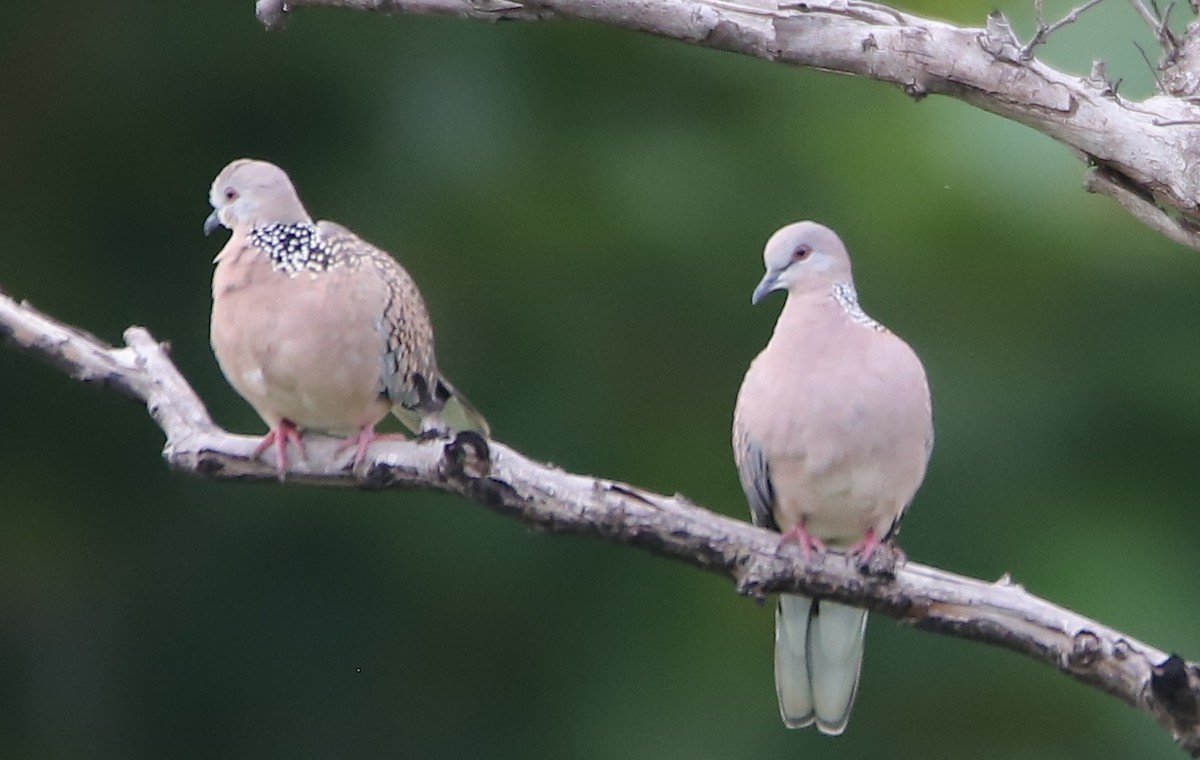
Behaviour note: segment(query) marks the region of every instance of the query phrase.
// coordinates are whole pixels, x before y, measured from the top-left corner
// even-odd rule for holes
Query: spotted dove
[[[923,365],[909,346],[860,309],[845,245],[832,230],[808,220],[785,226],[771,237],[764,250],[766,273],[751,297],[755,305],[772,290],[787,290],[787,299],[767,347],[752,362],[738,394],[733,422],[733,446],[738,472],[755,524],[783,532],[783,542],[797,542],[806,561],[829,545],[843,548],[863,562],[893,535],[902,514],[922,482],[933,443],[931,401]],[[865,610],[796,595],[781,595],[776,614],[775,681],[782,721],[791,728],[814,724],[825,734],[837,735],[844,731],[857,690],[866,620]]]
[[[378,437],[373,428],[391,411],[410,430],[417,433],[473,430],[487,436],[488,424],[439,372],[435,356],[433,332],[424,301],[413,279],[390,255],[334,222],[311,220],[285,171],[265,161],[239,159],[224,167],[211,186],[210,201],[214,210],[204,224],[206,234],[223,224],[233,234],[215,259],[211,343],[222,371],[236,390],[250,403],[270,428],[255,455],[274,445],[281,478],[287,467],[287,446],[292,443],[304,454],[300,431],[315,431],[349,438],[345,445],[355,447],[353,464],[363,461],[370,443]]]

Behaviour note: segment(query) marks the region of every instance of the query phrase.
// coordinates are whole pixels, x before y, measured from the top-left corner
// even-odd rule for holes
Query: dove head
[[[766,273],[752,294],[752,303],[756,304],[771,291],[786,290],[791,294],[826,290],[838,281],[851,281],[851,270],[849,256],[842,241],[831,229],[811,221],[801,221],[784,227],[773,234],[766,244],[763,255]]]
[[[287,174],[280,168],[268,162],[249,159],[238,159],[227,165],[215,179],[210,191],[210,202],[214,210],[206,220],[204,227],[206,235],[211,233],[219,224],[233,230],[239,228],[250,228],[267,224],[290,224],[311,222]]]

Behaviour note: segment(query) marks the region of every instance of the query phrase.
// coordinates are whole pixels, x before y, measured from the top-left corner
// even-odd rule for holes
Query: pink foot
[[[862,573],[883,577],[894,577],[896,569],[906,561],[903,551],[894,545],[883,542],[878,538],[873,530],[868,530],[863,539],[849,548],[847,553],[850,559],[855,562]]]
[[[351,464],[352,469],[358,467],[365,459],[370,443],[381,440],[406,440],[406,436],[400,433],[379,434],[375,433],[373,424],[363,426],[355,436],[345,439],[337,448],[338,453],[353,446],[355,451]]]
[[[861,541],[857,542],[847,549],[847,555],[853,558],[857,558],[861,561],[868,561],[871,557],[883,544],[876,535],[873,528],[869,528]]]
[[[806,530],[803,522],[799,522],[790,529],[782,534],[781,544],[798,543],[800,547],[803,559],[807,564],[813,553],[824,553],[826,548],[825,544]]]
[[[252,454],[252,458],[257,458],[274,444],[276,451],[276,464],[280,480],[283,480],[288,469],[287,446],[289,442],[294,443],[300,452],[302,459],[306,459],[307,455],[299,431],[293,423],[285,419],[267,433]]]

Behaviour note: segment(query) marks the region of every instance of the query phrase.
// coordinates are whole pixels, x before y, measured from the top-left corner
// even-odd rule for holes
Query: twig
[[[1151,29],[1156,39],[1163,48],[1167,55],[1169,60],[1174,60],[1179,54],[1179,42],[1169,27],[1169,16],[1174,7],[1174,1],[1169,4],[1165,12],[1160,13],[1156,2],[1151,0],[1153,9],[1147,7],[1142,0],[1130,0],[1130,3]]]
[[[1044,19],[1044,0],[1034,0],[1035,13],[1037,21],[1037,29],[1034,35],[1030,40],[1021,50],[1020,56],[1022,60],[1028,60],[1032,57],[1033,51],[1037,46],[1043,44],[1049,36],[1063,27],[1076,21],[1082,13],[1099,4],[1102,0],[1090,0],[1081,6],[1075,8],[1055,23],[1047,25]]]
[[[961,27],[899,11],[880,3],[857,0],[788,0],[779,4],[752,0],[527,0],[521,3],[493,0],[257,0],[258,18],[275,29],[298,9],[310,6],[335,6],[392,13],[455,15],[472,19],[530,21],[579,18],[787,64],[866,77],[896,85],[915,97],[943,94],[1026,125],[1065,144],[1079,156],[1093,156],[1115,168],[1159,206],[1155,230],[1167,229],[1170,237],[1200,251],[1193,223],[1200,220],[1200,173],[1192,171],[1195,162],[1179,160],[1189,148],[1178,133],[1165,131],[1107,88],[1096,87],[1091,80],[1059,72],[1021,52],[1034,49],[1015,40],[1001,16],[992,16],[986,29]],[[1200,118],[1200,106],[1181,99],[1160,97],[1146,103],[1156,119],[1176,122]],[[1100,1],[1090,0],[1054,24],[1040,23],[1041,40]],[[1095,188],[1120,200],[1108,184],[1100,183]]]
[[[1166,92],[1165,86],[1160,75],[1158,67],[1152,63],[1143,47],[1135,41],[1133,44],[1138,51],[1150,70],[1156,82],[1156,86],[1159,92]]]
[[[1135,10],[1152,29],[1156,31],[1159,24],[1159,20],[1153,12],[1140,0],[1129,0]]]
[[[1175,0],[1170,1],[1164,10],[1160,12],[1158,5],[1157,0],[1151,0],[1151,5],[1154,12],[1160,20],[1156,35],[1160,40],[1169,44],[1173,51],[1178,50],[1178,41],[1169,27],[1170,20],[1170,16],[1175,6]]]
[[[1003,647],[1046,664],[1151,715],[1192,755],[1200,754],[1200,668],[1078,614],[1031,595],[1006,576],[992,584],[909,562],[885,577],[863,574],[856,564],[835,553],[807,565],[772,532],[705,510],[680,496],[668,497],[609,480],[569,473],[529,459],[502,444],[467,432],[451,440],[395,442],[377,445],[368,464],[353,472],[342,465],[334,439],[309,439],[307,460],[291,464],[288,484],[363,488],[423,488],[457,493],[536,528],[552,532],[593,535],[671,557],[734,580],[738,592],[760,598],[770,592],[795,591],[865,607],[921,629]],[[167,437],[163,455],[173,469],[210,478],[274,480],[274,466],[251,457],[257,439],[229,434],[214,425],[201,401],[148,332],[136,326],[125,331],[126,347],[115,348],[0,293],[0,331],[19,347],[44,356],[78,379],[104,384],[143,402]]]

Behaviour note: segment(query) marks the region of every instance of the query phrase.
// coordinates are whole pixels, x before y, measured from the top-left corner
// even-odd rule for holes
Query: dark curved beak
[[[217,210],[214,210],[205,220],[203,226],[203,231],[206,236],[211,235],[214,230],[221,225]]]
[[[770,292],[776,288],[779,272],[775,271],[768,271],[753,291],[752,298],[752,305],[756,305]]]

